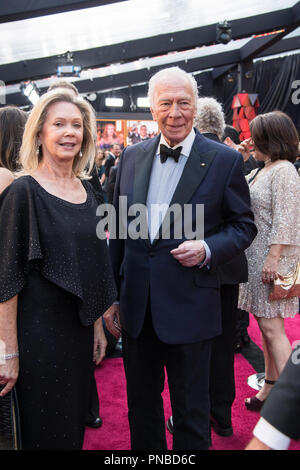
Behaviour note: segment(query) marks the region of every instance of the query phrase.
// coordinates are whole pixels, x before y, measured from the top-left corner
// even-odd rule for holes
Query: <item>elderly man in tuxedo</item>
[[[131,226],[133,219],[131,208],[137,203],[146,207],[148,216],[148,235],[133,236],[111,237],[110,246],[115,275],[119,290],[119,302],[106,311],[105,318],[108,329],[117,336],[122,332],[125,371],[127,382],[128,411],[132,450],[167,450],[162,394],[167,371],[174,425],[173,450],[204,450],[209,448],[209,374],[211,339],[221,333],[220,287],[216,266],[228,261],[250,245],[257,232],[249,204],[248,188],[244,177],[242,157],[230,148],[207,139],[193,128],[198,96],[196,80],[177,66],[159,71],[149,82],[149,95],[152,114],[162,132],[157,137],[124,149],[120,160],[114,199],[117,216],[119,216],[121,195],[127,202],[127,227]],[[187,237],[178,230],[178,217],[171,217],[167,209],[175,206],[183,208],[189,204],[192,228],[198,224],[197,205],[204,205],[203,237]]]

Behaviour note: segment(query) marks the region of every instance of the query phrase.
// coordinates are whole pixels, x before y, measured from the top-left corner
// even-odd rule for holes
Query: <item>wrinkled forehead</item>
[[[45,109],[45,120],[51,118],[59,117],[66,118],[71,118],[69,117],[75,118],[82,119],[82,113],[78,106],[76,104],[65,101],[55,101],[57,102],[50,103]]]
[[[174,98],[179,99],[183,99],[183,98],[191,100],[192,102],[196,104],[195,97],[193,91],[192,86],[190,82],[187,78],[181,76],[179,77],[171,76],[169,77],[163,77],[155,84],[154,93],[154,104],[156,104],[162,100],[167,99],[172,99]]]

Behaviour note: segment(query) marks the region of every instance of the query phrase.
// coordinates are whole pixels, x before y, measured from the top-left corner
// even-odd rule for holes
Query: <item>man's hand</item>
[[[266,445],[257,438],[255,436],[246,447],[245,449],[246,451],[256,450],[271,450],[271,448]]]
[[[104,313],[103,317],[105,321],[106,326],[109,332],[118,339],[121,335],[120,314],[120,308],[119,304],[114,304]]]
[[[198,265],[204,261],[206,256],[206,252],[203,243],[199,240],[189,240],[180,244],[177,248],[172,250],[171,253],[175,259],[179,261],[183,266],[188,267],[192,267]]]

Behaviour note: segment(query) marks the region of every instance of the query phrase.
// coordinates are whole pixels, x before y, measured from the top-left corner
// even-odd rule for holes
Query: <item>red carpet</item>
[[[127,418],[126,389],[122,360],[118,359],[106,359],[101,366],[96,369],[96,376],[100,401],[101,413],[103,420],[102,428],[94,430],[87,427],[84,445],[85,450],[130,450],[129,429]],[[247,385],[247,378],[256,372],[241,354],[236,354],[235,359],[236,385],[236,397],[232,411],[232,417],[234,432],[234,436],[225,438],[212,433],[212,450],[243,450],[251,438],[253,429],[259,417],[258,413],[246,411],[243,401],[256,392]],[[294,319],[286,319],[286,331],[291,342],[300,340],[300,318],[298,314]],[[251,317],[249,332],[252,340],[261,347],[260,336],[256,322]],[[167,385],[163,395],[165,406],[165,413],[166,419],[171,415],[171,409],[168,394]],[[296,443],[292,442],[291,450],[300,450],[300,442]],[[168,448],[172,448],[172,437],[167,431]]]

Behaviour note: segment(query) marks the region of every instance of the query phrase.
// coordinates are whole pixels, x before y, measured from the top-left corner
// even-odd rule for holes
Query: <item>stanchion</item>
[[[252,388],[259,391],[263,386],[264,384],[265,376],[265,372],[261,372],[263,373],[257,373],[252,375],[248,377],[247,382],[248,385]]]

